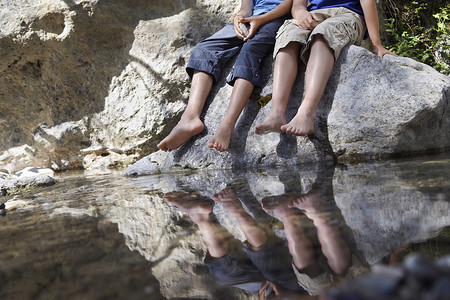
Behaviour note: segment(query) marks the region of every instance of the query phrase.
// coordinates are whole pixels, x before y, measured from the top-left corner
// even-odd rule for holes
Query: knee
[[[311,44],[318,43],[326,43],[326,41],[323,35],[324,34],[316,34],[312,37]]]
[[[301,45],[299,42],[291,41],[283,48],[279,50],[279,52],[286,53],[292,55],[298,55],[298,54],[300,50]]]

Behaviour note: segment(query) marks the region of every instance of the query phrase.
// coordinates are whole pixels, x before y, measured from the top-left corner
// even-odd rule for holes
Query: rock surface
[[[1,197],[16,193],[21,190],[29,188],[48,186],[52,185],[56,183],[55,179],[53,178],[54,172],[50,169],[38,168],[34,167],[30,167],[22,170],[13,175],[11,175],[4,173],[0,173],[0,204],[4,203]]]
[[[449,109],[450,77],[441,74],[430,67],[407,58],[387,56],[382,60],[362,47],[350,46],[345,48],[337,61],[319,108],[315,135],[308,137],[299,137],[283,134],[273,133],[261,136],[254,134],[254,126],[265,118],[270,108],[270,104],[262,108],[253,101],[249,101],[238,123],[228,152],[222,153],[207,148],[207,142],[211,137],[226,109],[223,98],[228,99],[231,93],[231,87],[221,88],[211,103],[205,116],[206,132],[177,150],[170,153],[157,152],[143,159],[128,169],[127,174],[131,175],[148,174],[167,171],[175,166],[198,169],[212,168],[267,167],[277,165],[290,165],[321,160],[342,161],[443,150],[450,147],[450,114]],[[290,100],[287,115],[291,117],[295,114],[302,98],[304,77],[302,72],[297,81]],[[260,94],[267,95],[271,93],[272,85],[271,80]]]
[[[2,58],[0,65],[0,170],[11,174],[28,166],[45,167],[59,170],[80,168],[105,170],[127,165],[156,151],[156,145],[175,125],[184,109],[189,90],[189,81],[184,69],[191,50],[195,44],[229,22],[239,3],[235,0],[224,5],[216,0],[157,1],[153,0],[112,0],[36,1],[21,0],[0,2],[0,54]],[[409,59],[388,57],[382,60],[361,48],[349,46],[338,60],[321,105],[314,139],[274,134],[255,136],[252,127],[264,118],[269,107],[260,108],[253,100],[249,102],[237,126],[229,152],[221,154],[206,148],[206,142],[213,133],[226,109],[232,89],[221,80],[210,97],[211,103],[205,113],[205,122],[208,130],[179,150],[169,155],[158,153],[146,160],[158,162],[157,171],[167,170],[175,165],[191,168],[225,168],[247,166],[264,166],[339,159],[345,160],[449,149],[449,77]],[[300,75],[291,100],[289,116],[295,112],[303,92],[303,75]],[[272,59],[267,59],[265,73],[269,83],[254,98],[271,94],[271,75]]]
[[[160,1],[148,0],[80,0],[37,0],[0,1],[0,19],[2,25],[0,31],[0,106],[0,171],[15,172],[27,166],[50,167],[57,170],[91,167],[92,156],[85,160],[85,156],[94,154],[101,159],[112,153],[121,156],[112,162],[108,159],[104,163],[107,167],[127,164],[156,150],[156,144],[173,124],[173,117],[183,110],[188,88],[188,77],[184,71],[185,60],[196,43],[224,25],[237,7],[238,1],[234,0],[224,5],[219,1],[203,0]]]

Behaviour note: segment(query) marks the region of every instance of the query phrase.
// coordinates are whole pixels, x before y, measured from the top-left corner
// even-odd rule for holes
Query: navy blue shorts
[[[192,51],[186,70],[191,78],[195,70],[202,71],[211,74],[217,83],[223,70],[232,58],[238,53],[237,57],[232,70],[227,78],[227,82],[232,86],[237,78],[244,78],[260,88],[264,85],[263,78],[261,74],[261,64],[264,58],[273,52],[275,41],[276,33],[286,18],[278,18],[261,26],[257,31],[252,38],[244,42],[236,36],[233,24],[228,24],[219,31],[210,37],[198,43]]]

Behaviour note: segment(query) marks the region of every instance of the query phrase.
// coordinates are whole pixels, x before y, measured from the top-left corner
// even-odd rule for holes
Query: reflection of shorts
[[[252,282],[261,282],[265,279],[262,275],[243,251],[234,251],[233,253],[220,258],[213,258],[208,253],[205,259],[205,265],[208,267],[210,274],[216,278],[221,285],[235,285]]]
[[[244,249],[253,263],[266,279],[272,282],[280,285],[284,288],[291,291],[303,291],[303,289],[299,286],[295,275],[292,271],[292,258],[287,247],[282,240],[277,237],[273,237],[273,239],[268,241],[268,243],[258,250],[252,250],[248,242],[244,243]]]
[[[334,8],[329,8],[314,10],[313,12],[321,21],[312,31],[303,29],[298,26],[295,19],[286,20],[277,33],[275,49],[274,50],[274,58],[279,50],[285,47],[291,42],[298,42],[302,44],[302,48],[300,51],[300,56],[303,62],[306,64],[308,57],[310,44],[313,36],[321,34],[327,43],[334,52],[335,59],[337,59],[343,47],[350,44],[360,45],[364,37],[366,30],[365,22],[360,15],[344,7],[338,7]]]
[[[292,267],[297,278],[299,285],[307,291],[310,295],[314,296],[319,294],[323,291],[330,287],[332,283],[332,279],[330,274],[326,271],[315,277],[311,277],[306,274],[300,272],[292,262]]]
[[[321,274],[314,277],[311,277],[299,271],[293,262],[292,267],[296,276],[299,285],[303,287],[310,295],[317,295],[330,287],[336,279],[337,276],[326,263],[326,259],[322,256],[319,260],[319,265],[323,271]],[[357,259],[355,255],[352,255],[352,260],[351,264],[346,272],[341,276],[345,276],[346,280],[352,279],[358,276],[360,276],[368,272],[369,268],[365,266]]]

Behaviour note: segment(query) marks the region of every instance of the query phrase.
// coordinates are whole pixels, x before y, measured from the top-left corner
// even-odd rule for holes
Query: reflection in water
[[[273,287],[275,292],[285,295],[293,294],[302,290],[295,281],[295,277],[291,267],[291,259],[282,239],[278,237],[266,226],[261,226],[246,212],[241,203],[232,190],[228,188],[214,196],[214,200],[221,203],[230,214],[235,217],[246,238],[245,242],[241,242],[230,234],[226,229],[213,219],[211,203],[182,192],[167,193],[164,197],[167,201],[183,209],[198,226],[208,250],[205,262],[211,274],[222,284],[231,285],[256,293],[260,288],[263,281],[269,281],[271,285],[266,284],[267,290],[269,286]]]
[[[132,178],[117,176],[88,177],[71,175],[59,178],[55,186],[0,199],[2,206],[0,221],[0,240],[9,242],[0,244],[2,259],[0,266],[0,298],[32,298],[56,295],[61,298],[138,298],[147,296],[153,299],[189,298],[196,299],[297,299],[320,293],[367,272],[377,263],[400,264],[408,253],[419,252],[430,258],[437,258],[450,253],[449,183],[450,161],[446,155],[439,157],[344,166],[305,166],[295,170],[272,169],[259,172],[234,173],[226,170],[169,174]],[[432,243],[423,242],[432,239]]]
[[[187,214],[198,227],[208,250],[205,262],[211,273],[220,283],[234,286],[253,292],[259,291],[260,299],[270,299],[272,295],[286,299],[296,299],[306,291],[311,295],[317,295],[323,291],[339,284],[341,280],[350,278],[368,271],[368,267],[357,258],[350,249],[351,239],[349,232],[344,236],[344,231],[347,226],[334,202],[332,187],[333,169],[324,169],[311,186],[310,192],[302,193],[302,189],[296,176],[284,181],[284,190],[289,192],[262,198],[260,206],[266,213],[271,213],[282,222],[284,238],[276,236],[269,223],[258,223],[244,208],[241,201],[232,188],[235,183],[229,182],[228,187],[211,197],[215,203],[220,203],[223,207],[237,222],[245,237],[245,242],[239,241],[220,224],[213,215],[213,202],[203,197],[197,197],[185,192],[171,192],[164,195],[166,201],[178,207]],[[249,196],[247,191],[242,197]]]

